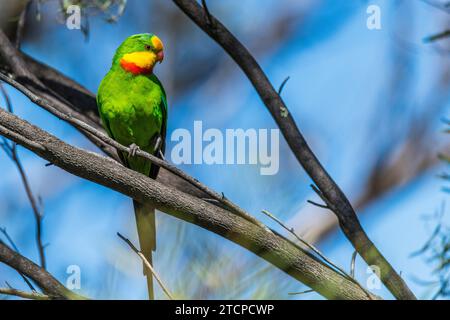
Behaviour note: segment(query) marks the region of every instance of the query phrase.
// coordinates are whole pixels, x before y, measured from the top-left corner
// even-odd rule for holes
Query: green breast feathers
[[[135,75],[126,72],[120,68],[112,68],[103,80],[100,85],[97,97],[97,103],[103,124],[111,137],[123,145],[128,146],[135,144],[141,149],[150,153],[155,153],[155,139],[159,136],[165,136],[165,131],[167,115],[167,106],[165,94],[161,84],[155,75]],[[129,160],[127,155],[122,155],[125,164],[131,168],[144,174],[148,175],[150,171],[150,163],[141,158],[135,157]]]

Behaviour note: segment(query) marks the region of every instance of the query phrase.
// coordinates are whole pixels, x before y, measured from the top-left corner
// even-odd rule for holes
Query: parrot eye
[[[145,45],[145,49],[147,50],[151,50],[151,46],[149,45]]]

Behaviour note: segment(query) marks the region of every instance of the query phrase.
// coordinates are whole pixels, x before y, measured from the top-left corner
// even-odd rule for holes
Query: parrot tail
[[[136,221],[139,240],[140,250],[147,260],[153,267],[152,260],[152,251],[156,251],[156,235],[155,212],[155,208],[151,205],[147,203],[143,204],[133,200]],[[148,295],[150,300],[154,300],[153,280],[153,276],[150,270],[147,269],[144,264],[143,268],[143,272],[147,279]]]

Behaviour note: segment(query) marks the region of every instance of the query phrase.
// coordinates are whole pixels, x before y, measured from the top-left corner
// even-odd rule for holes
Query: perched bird
[[[152,34],[146,33],[129,36],[120,46],[115,53],[110,70],[101,82],[97,96],[97,104],[103,125],[110,137],[125,146],[130,146],[131,152],[127,154],[118,152],[123,164],[129,168],[155,179],[158,175],[159,167],[151,164],[148,160],[135,156],[136,151],[140,149],[163,158],[167,123],[167,104],[166,95],[162,85],[153,72],[154,67],[157,62],[162,62],[164,57],[163,44],[159,38]],[[152,253],[156,248],[155,209],[151,204],[134,201],[134,206],[140,249],[146,258],[152,263]],[[152,274],[144,268],[144,273],[147,278],[148,293],[150,299],[154,299]]]

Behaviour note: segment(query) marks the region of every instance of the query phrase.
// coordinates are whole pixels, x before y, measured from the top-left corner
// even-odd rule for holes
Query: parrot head
[[[156,63],[157,62],[162,62],[164,58],[163,43],[156,35],[148,33],[143,33],[130,36],[121,44],[117,50],[113,60],[113,66],[119,66],[127,72],[129,72],[135,75],[144,74],[151,74]]]

